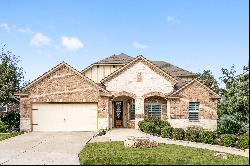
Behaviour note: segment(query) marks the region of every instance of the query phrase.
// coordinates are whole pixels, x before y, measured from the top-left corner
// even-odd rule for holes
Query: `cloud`
[[[135,41],[132,43],[135,48],[138,48],[143,49],[149,47],[146,45],[144,45],[136,41]]]
[[[3,28],[5,31],[10,32],[21,32],[22,33],[33,34],[32,30],[28,27],[24,28],[22,27],[18,27],[15,25],[10,25],[7,23],[3,22],[1,23],[0,24],[0,28]]]
[[[172,23],[170,22],[180,24],[180,21],[177,19],[173,17],[169,16],[166,17],[168,18],[166,18],[168,23]]]
[[[78,38],[74,37],[69,37],[63,36],[61,39],[61,43],[64,48],[69,51],[75,51],[84,47],[84,45]]]
[[[22,33],[33,34],[33,31],[29,28],[18,28],[17,31]]]
[[[11,32],[11,27],[6,23],[0,23],[0,27],[9,32],[10,30]]]
[[[31,44],[32,46],[36,46],[36,47],[44,45],[48,45],[50,42],[51,41],[49,37],[46,36],[40,32],[36,33],[31,39]]]

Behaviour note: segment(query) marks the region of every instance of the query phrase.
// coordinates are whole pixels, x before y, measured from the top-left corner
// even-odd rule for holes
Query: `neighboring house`
[[[138,128],[138,122],[145,118],[156,117],[169,121],[173,127],[184,128],[195,126],[214,131],[217,127],[217,107],[219,96],[203,84],[196,79],[196,75],[190,72],[163,61],[150,61],[142,56],[138,56],[134,58],[124,54],[110,56],[89,66],[81,72],[76,70],[64,62],[58,65],[26,86],[21,93],[16,94],[20,99],[20,129],[26,131],[94,131],[107,128],[109,129],[123,127]]]
[[[18,109],[19,107],[19,103],[18,105],[19,100],[15,97],[12,97],[16,100],[15,104],[14,102],[6,104],[4,104],[0,103],[0,119],[1,117],[1,116],[7,114],[5,113],[10,112],[14,110],[20,110]]]
[[[0,104],[0,116],[4,114],[5,112],[6,114],[8,110],[8,106],[6,105]]]

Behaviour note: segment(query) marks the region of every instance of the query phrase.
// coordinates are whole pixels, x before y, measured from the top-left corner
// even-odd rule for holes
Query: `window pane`
[[[148,104],[148,113],[149,117],[156,117],[161,118],[161,105],[159,104]]]
[[[1,106],[0,104],[0,112],[6,112],[6,106]]]
[[[189,121],[198,121],[199,119],[199,102],[190,102],[189,105]]]
[[[130,111],[130,120],[135,120],[135,104],[131,104]]]

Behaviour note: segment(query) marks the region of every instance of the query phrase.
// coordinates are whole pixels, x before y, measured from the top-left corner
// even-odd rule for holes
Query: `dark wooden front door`
[[[121,101],[114,101],[114,117],[115,127],[118,128],[122,127],[123,125],[122,126],[123,122],[122,124],[123,120],[122,122],[123,118],[123,102]]]

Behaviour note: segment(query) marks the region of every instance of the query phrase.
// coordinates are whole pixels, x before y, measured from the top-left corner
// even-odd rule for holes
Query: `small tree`
[[[197,78],[204,84],[215,92],[218,93],[220,92],[219,84],[217,80],[214,77],[211,71],[209,70],[205,70],[201,73],[197,73]]]
[[[224,133],[228,133],[229,132],[234,134],[242,132],[246,133],[249,128],[249,74],[249,68],[244,66],[243,73],[237,76],[233,76],[235,72],[233,72],[231,67],[231,74],[228,74],[228,72],[224,73],[224,78],[226,85],[225,94],[222,99],[220,103],[219,110],[219,128],[220,132]]]
[[[0,56],[0,104],[16,103],[17,101],[14,97],[14,93],[20,90],[21,88],[21,83],[23,80],[23,70],[22,68],[18,66],[19,61],[18,57],[13,54],[9,51],[5,51],[3,47]]]

